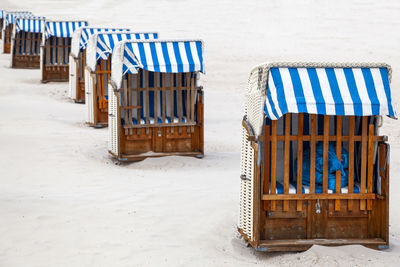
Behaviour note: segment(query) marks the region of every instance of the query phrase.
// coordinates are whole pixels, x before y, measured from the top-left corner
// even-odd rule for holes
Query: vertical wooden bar
[[[367,182],[367,193],[372,193],[373,179],[373,158],[374,144],[373,140],[374,134],[374,124],[369,124],[368,137],[368,163]],[[372,210],[372,200],[368,198],[367,203],[367,210]]]
[[[182,102],[182,91],[183,93],[182,86],[182,77],[183,73],[178,73],[178,80],[177,89],[178,98],[177,96],[178,106],[177,104],[178,109],[179,121],[180,123],[184,122],[182,120],[182,109],[183,111]]]
[[[302,173],[303,153],[303,133],[304,119],[304,115],[305,114],[302,113],[298,114],[298,124],[297,153],[297,194],[302,194]],[[301,211],[303,202],[299,199],[297,202],[297,211]]]
[[[53,65],[53,66],[57,64],[57,59],[56,59],[57,57],[56,52],[57,48],[56,50],[57,38],[55,37],[50,37],[53,38],[53,61],[51,65]]]
[[[166,75],[165,73],[161,73],[162,79],[162,101],[163,105],[161,106],[163,106],[162,111],[162,119],[163,123],[165,123],[166,115],[166,89],[165,91],[166,86],[165,81],[166,81],[165,76]]]
[[[324,124],[323,131],[324,129],[323,136],[323,193],[328,193],[328,159],[329,139],[329,117],[328,115],[324,115]]]
[[[336,119],[337,123],[336,128],[336,155],[339,161],[341,161],[342,145],[342,116],[337,116]],[[335,189],[335,193],[340,195],[341,191],[341,172],[340,170],[336,172],[335,180],[336,178]],[[335,211],[340,211],[340,201],[342,200],[336,199],[335,202]]]
[[[191,107],[190,98],[190,71],[189,73],[185,73],[185,77],[186,77],[185,81],[186,95],[186,122],[191,122],[190,111],[190,105]]]
[[[263,193],[265,194],[269,194],[269,190],[270,186],[269,182],[270,176],[270,126],[265,124],[264,129],[264,137],[265,135],[264,142],[264,182]],[[264,201],[264,210],[268,210],[268,204],[270,204],[266,201]]]
[[[175,118],[174,107],[174,97],[175,91],[174,82],[174,78],[176,74],[172,73],[171,75],[170,73],[170,87],[171,107],[171,123],[174,123]]]
[[[284,194],[289,194],[289,170],[290,164],[289,166],[290,156],[290,143],[291,115],[292,114],[289,113],[285,114],[285,122],[284,143],[284,190]],[[287,212],[289,208],[289,204],[288,200],[284,200],[283,203],[283,210]]]
[[[276,194],[276,174],[277,150],[277,121],[272,119],[271,145],[271,190],[270,194]],[[274,200],[272,201],[271,202],[271,211],[274,211],[276,206],[276,201]]]
[[[150,103],[149,98],[149,72],[145,70],[144,72],[145,74],[145,84],[146,100],[146,120],[147,124],[150,124],[149,111],[150,110],[149,107]]]
[[[360,188],[360,192],[361,194],[365,193],[366,189],[366,180],[367,150],[367,143],[368,139],[367,132],[368,129],[367,122],[368,117],[364,116],[363,118],[362,116],[362,128],[361,149],[361,171]],[[360,200],[360,210],[365,210],[365,200]]]
[[[349,157],[348,178],[348,191],[349,193],[353,193],[354,178],[354,140],[355,122],[355,118],[354,116],[350,116],[349,121]],[[352,211],[353,207],[353,200],[348,200],[348,210]]]
[[[136,73],[137,77],[137,88],[136,92],[137,96],[137,106],[141,106],[139,107],[141,108],[137,109],[137,125],[140,125],[141,123],[141,112],[143,108],[143,104],[142,104],[140,99],[141,91],[141,77],[142,71],[140,68],[137,74]]]
[[[196,77],[194,76],[197,75],[193,73],[192,75],[191,73],[190,79],[191,89],[190,87],[191,95],[191,121],[193,122],[195,121],[195,117],[194,113],[195,109],[195,100],[197,91],[196,93],[195,88],[195,81]]]
[[[154,82],[154,102],[154,124],[157,124],[158,122],[158,94],[159,92],[157,83],[158,79],[157,78],[159,74],[160,73],[154,72],[153,80]]]
[[[133,106],[132,99],[132,76],[133,75],[129,74],[127,76],[127,80],[126,95],[127,93],[126,102],[127,106]],[[133,109],[126,109],[127,115],[129,121],[129,125],[131,126],[133,122]],[[103,89],[103,85],[102,84],[101,90]],[[130,134],[131,133],[131,129],[129,129]]]
[[[315,114],[311,114],[311,132],[310,151],[310,194],[314,194],[315,192],[315,163],[316,149],[316,145],[317,117]]]

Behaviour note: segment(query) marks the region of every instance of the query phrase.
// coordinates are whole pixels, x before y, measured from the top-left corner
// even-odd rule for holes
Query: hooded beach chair
[[[95,33],[100,32],[120,32],[129,31],[129,29],[123,28],[115,28],[93,27],[89,27],[85,26],[80,28],[74,32],[72,36],[71,51],[69,63],[70,65],[69,69],[70,73],[69,86],[69,94],[72,99],[77,103],[85,103],[85,84],[84,71],[86,63],[86,49],[88,42],[89,38]]]
[[[2,39],[2,32],[4,20],[6,12],[5,10],[0,10],[0,39]]]
[[[13,28],[14,28],[12,40],[11,51],[11,68],[31,68],[40,69],[40,47],[42,40],[45,18],[43,17],[37,17],[21,18],[19,17],[15,19]]]
[[[156,157],[172,155],[193,156],[201,158],[204,152],[203,135],[204,118],[203,113],[203,96],[202,87],[198,86],[197,81],[200,73],[204,72],[202,40],[139,40],[121,42],[115,48],[112,55],[111,82],[108,93],[109,131],[109,153],[122,162],[142,160],[148,157]]]
[[[41,55],[40,66],[42,74],[41,82],[58,81],[69,81],[69,63],[71,47],[71,40],[73,32],[81,27],[86,26],[89,24],[85,21],[46,21],[45,23],[43,40],[41,47]]]
[[[240,177],[241,181],[239,221],[238,228],[242,236],[258,251],[303,251],[315,244],[328,246],[358,244],[376,248],[387,248],[389,240],[389,147],[386,136],[379,135],[379,128],[382,123],[382,116],[397,117],[392,105],[390,86],[391,67],[385,64],[360,64],[277,63],[260,65],[251,71],[246,94],[245,115],[242,122],[243,130]]]
[[[103,127],[108,125],[108,89],[111,72],[111,55],[116,45],[120,42],[126,40],[139,40],[158,39],[158,33],[140,33],[136,32],[108,33],[103,32],[101,33],[96,33],[89,39],[86,56],[87,57],[85,75],[86,80],[85,85],[87,109],[87,120],[88,125],[96,127]]]
[[[3,40],[3,53],[10,53],[11,49],[11,42],[13,30],[14,22],[15,19],[19,17],[20,18],[26,18],[35,16],[30,12],[26,11],[11,11],[9,12],[4,12],[3,15],[4,17],[2,30]]]

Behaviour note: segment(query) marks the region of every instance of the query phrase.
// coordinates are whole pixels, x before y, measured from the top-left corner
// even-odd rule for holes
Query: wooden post
[[[158,88],[157,81],[159,80],[155,78],[158,77],[159,73],[155,72],[154,73],[153,79],[154,87],[154,110],[154,124],[158,124],[158,96],[159,90],[158,92]]]
[[[270,186],[269,182],[270,176],[270,126],[265,124],[264,129],[264,137],[265,135],[264,142],[264,184],[263,193],[265,194],[269,194],[269,190]],[[264,210],[268,210],[268,201],[264,201]]]
[[[316,141],[317,121],[317,117],[315,114],[311,114],[311,128],[310,155],[310,194],[314,194],[315,192],[315,165],[316,147]]]
[[[145,77],[145,85],[144,87],[146,95],[146,123],[149,124],[150,124],[149,109],[150,104],[149,97],[149,73],[148,71],[144,71]]]
[[[290,143],[291,117],[291,113],[287,113],[286,115],[285,113],[285,131],[284,152],[284,194],[288,194],[289,192],[289,171],[290,164],[289,166],[290,154]],[[284,212],[289,210],[289,202],[286,200],[284,200],[283,204],[283,208]]]
[[[137,96],[137,106],[141,106],[140,109],[137,109],[137,125],[140,125],[141,123],[141,112],[143,109],[143,104],[142,104],[140,99],[141,91],[141,78],[142,70],[140,69],[137,74],[137,92],[136,90]]]
[[[297,194],[302,194],[302,173],[303,153],[303,133],[304,119],[304,115],[305,114],[302,113],[298,114],[298,130],[297,151]],[[302,204],[303,204],[301,200],[297,201],[297,211],[301,211],[302,209]]]
[[[323,193],[328,193],[328,159],[329,139],[329,117],[328,115],[324,115],[324,119],[323,136]]]
[[[368,117],[364,116],[363,118],[362,116],[362,131],[361,152],[361,169],[360,194],[364,194],[366,190],[366,180],[367,150],[367,143],[368,139],[367,132],[368,128],[367,123]],[[365,200],[360,200],[360,210],[365,210]]]
[[[272,120],[272,124],[271,141],[271,191],[270,193],[274,195],[276,194],[276,168],[277,154],[276,156],[277,150],[277,122],[276,120]],[[273,199],[273,201],[271,201],[271,211],[275,211],[276,203]]]
[[[183,111],[182,102],[182,91],[183,93],[182,86],[182,73],[178,73],[178,77],[177,92],[177,99],[178,103],[177,103],[179,119],[179,122],[182,123],[182,109]]]
[[[355,118],[354,116],[350,116],[349,121],[349,157],[348,178],[348,193],[353,193],[354,177],[354,140],[355,122]],[[348,210],[352,211],[353,207],[353,200],[348,200]]]
[[[162,112],[162,122],[165,123],[166,121],[166,89],[165,91],[166,86],[165,81],[166,83],[165,75],[166,77],[166,73],[161,73],[162,77],[162,101],[163,105]]]
[[[374,134],[374,124],[369,124],[368,139],[368,163],[367,182],[367,193],[372,193],[373,179],[373,158],[374,144],[373,140]],[[367,210],[372,210],[372,200],[368,199],[370,200],[367,200]]]
[[[336,119],[337,123],[336,128],[336,155],[339,161],[341,161],[342,145],[342,116],[337,116]],[[335,184],[335,193],[340,195],[341,191],[341,171],[339,170],[340,171],[336,171]],[[335,201],[335,211],[340,211],[340,200],[338,199],[336,200]]]

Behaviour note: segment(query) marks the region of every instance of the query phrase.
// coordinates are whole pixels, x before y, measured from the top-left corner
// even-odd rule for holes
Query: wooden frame
[[[85,77],[86,57],[86,50],[84,50],[79,52],[79,55],[77,59],[74,58],[76,67],[75,81],[76,85],[76,91],[75,100],[74,98],[75,103],[79,103],[84,104],[85,102]]]
[[[65,82],[69,80],[69,58],[71,47],[71,37],[65,38],[52,36],[45,40],[44,45],[41,45],[42,61],[42,83],[57,81],[58,82]]]
[[[360,117],[361,132],[358,136],[355,132],[355,116],[349,116],[345,125],[343,116],[335,116],[335,134],[329,134],[330,121],[334,117],[324,116],[322,122],[323,133],[317,133],[317,115],[310,115],[310,133],[305,134],[303,130],[304,114],[298,114],[297,121],[297,134],[292,134],[292,114],[286,114],[284,120],[285,125],[283,134],[279,135],[277,128],[277,121],[271,121],[271,125],[264,125],[264,134],[258,137],[252,136],[248,123],[243,123],[248,134],[250,143],[254,150],[253,229],[253,237],[248,236],[239,228],[241,235],[256,249],[260,251],[301,251],[306,250],[315,244],[331,246],[357,244],[377,249],[389,247],[389,164],[387,138],[375,134],[376,126],[366,117]],[[335,193],[328,193],[328,148],[329,142],[336,142],[336,155],[340,157],[344,144],[347,144],[349,158],[348,193],[341,192],[340,177],[340,171],[336,172]],[[289,171],[290,147],[292,142],[297,143],[297,174],[296,193],[289,193]],[[316,193],[315,179],[315,159],[317,142],[321,142],[323,146],[323,178],[322,193]],[[310,184],[308,193],[302,192],[302,167],[303,147],[306,143],[309,147],[310,155]],[[283,194],[276,194],[277,180],[277,159],[278,143],[282,143],[283,151]],[[354,193],[355,183],[355,168],[359,174],[360,193]],[[378,172],[382,183],[373,186]],[[359,157],[360,164],[355,166],[355,156]],[[345,127],[349,129],[347,135],[342,135]],[[262,148],[263,154],[257,153]]]
[[[107,60],[99,59],[96,67],[96,71],[91,73],[92,87],[92,95],[88,96],[92,98],[92,103],[93,103],[90,107],[93,114],[93,121],[88,123],[88,125],[99,128],[108,126],[108,91],[109,81],[111,74],[111,56]]]
[[[42,33],[35,33],[23,31],[19,31],[12,40],[12,51],[11,61],[12,59],[11,68],[25,68],[40,69],[40,47],[42,40]]]
[[[2,39],[2,32],[4,20],[4,18],[1,18],[0,21],[0,39]]]
[[[13,28],[13,24],[9,24],[3,32],[4,32],[3,41],[3,53],[8,54],[10,53],[11,49],[11,43]]]
[[[148,157],[156,157],[173,155],[203,157],[204,151],[204,108],[202,87],[196,86],[196,73],[188,73],[169,74],[163,73],[152,73],[141,69],[137,75],[129,74],[125,76],[123,88],[116,93],[118,98],[118,139],[119,155],[109,152],[120,161],[133,161],[142,160]],[[154,103],[159,103],[159,105],[151,105],[150,99]],[[153,120],[151,115],[153,111]]]

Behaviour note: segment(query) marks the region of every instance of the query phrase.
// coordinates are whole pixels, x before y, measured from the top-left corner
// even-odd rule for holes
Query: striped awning
[[[71,55],[75,58],[79,57],[79,52],[84,49],[86,49],[87,44],[90,37],[94,34],[100,32],[123,32],[130,31],[129,29],[125,28],[115,28],[95,27],[82,27],[77,30],[74,33],[72,37],[71,50]]]
[[[23,18],[34,17],[33,13],[28,11],[15,11],[10,12],[5,12],[5,17],[3,27],[4,30],[8,25],[12,25],[14,22],[15,18]]]
[[[5,13],[6,15],[6,11],[2,10],[0,10],[0,19],[4,19]]]
[[[196,72],[204,72],[203,59],[203,45],[201,40],[140,40],[136,41],[125,41],[118,44],[114,51],[112,61],[112,70],[111,81],[118,90],[122,83],[122,76],[127,73],[137,73],[138,68],[153,72],[173,73]]]
[[[305,113],[327,115],[350,115],[361,116],[384,115],[394,118],[397,116],[392,104],[389,78],[390,66],[383,64],[333,64],[329,65],[317,64],[311,67],[310,64],[286,66],[283,64],[271,64],[268,74],[265,108],[264,106],[265,115],[272,120],[276,120],[287,113]]]
[[[57,37],[69,38],[72,37],[73,32],[79,28],[87,25],[89,24],[85,21],[46,21],[45,24],[45,39],[47,39],[52,36]]]
[[[17,34],[20,30],[21,31],[36,33],[42,33],[44,28],[45,18],[43,17],[34,17],[30,18],[17,18],[15,22],[16,28],[15,26],[15,31]]]
[[[135,32],[113,33],[102,33],[94,34],[90,41],[90,45],[88,45],[87,54],[87,67],[93,71],[95,71],[97,60],[100,59],[107,60],[109,56],[112,52],[114,48],[119,42],[129,40],[141,40],[158,39],[158,33],[142,32]]]

